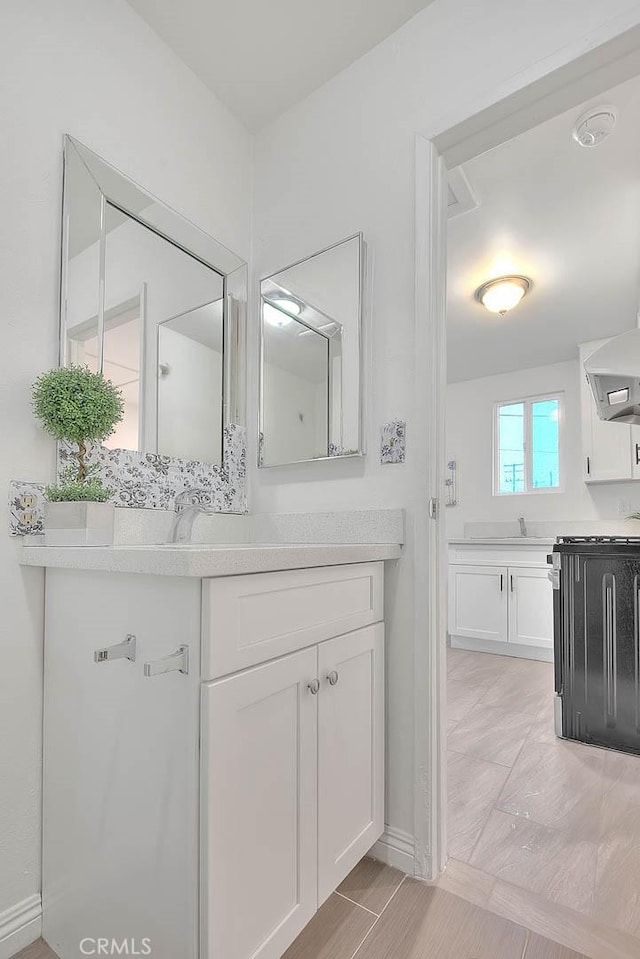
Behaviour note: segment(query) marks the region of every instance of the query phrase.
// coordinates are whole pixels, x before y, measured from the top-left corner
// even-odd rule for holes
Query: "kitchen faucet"
[[[200,513],[213,513],[212,507],[200,502],[201,495],[206,491],[195,488],[189,488],[178,494],[175,499],[175,512],[169,536],[169,542],[173,544],[191,542],[193,526],[196,516]]]
[[[527,537],[527,530],[525,518],[522,516],[518,517],[518,521],[520,529],[520,537]]]

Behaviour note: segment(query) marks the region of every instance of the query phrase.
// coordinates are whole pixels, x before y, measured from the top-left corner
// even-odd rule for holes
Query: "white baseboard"
[[[40,895],[36,894],[16,904],[0,914],[0,959],[8,959],[40,937],[42,928],[42,920],[41,899]]]
[[[371,856],[410,875],[414,875],[415,865],[414,840],[411,835],[386,824],[384,833],[374,845],[370,851]]]
[[[449,645],[453,648],[519,658],[523,658],[546,662],[554,662],[554,652],[552,648],[521,645],[514,643],[468,638],[455,635],[449,635]]]

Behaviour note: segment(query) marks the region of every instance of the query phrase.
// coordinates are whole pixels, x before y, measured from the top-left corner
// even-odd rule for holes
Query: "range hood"
[[[584,362],[585,371],[594,397],[598,414],[601,419],[607,421],[640,424],[640,329],[635,329],[617,336],[591,354]]]

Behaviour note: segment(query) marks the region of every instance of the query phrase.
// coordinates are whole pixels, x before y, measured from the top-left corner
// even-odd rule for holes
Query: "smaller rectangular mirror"
[[[259,466],[264,467],[345,456],[362,455],[361,396],[362,286],[364,247],[362,235],[358,234],[261,280],[261,366]]]

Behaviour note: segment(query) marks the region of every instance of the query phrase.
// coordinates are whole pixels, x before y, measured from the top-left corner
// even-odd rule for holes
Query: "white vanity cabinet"
[[[85,937],[126,940],[141,951],[147,941],[155,959],[278,959],[322,903],[383,833],[384,689],[383,562],[362,563],[211,578],[136,575],[48,568],[46,587],[43,887],[43,936],[61,959],[77,959]]]
[[[229,959],[278,959],[322,903],[375,842],[383,830],[383,666],[383,626],[378,624],[203,686],[203,765],[202,812],[205,836],[202,867],[205,956]]]
[[[583,478],[586,483],[625,481],[640,479],[640,427],[622,423],[605,422],[598,417],[595,403],[584,368],[584,362],[596,349],[608,342],[607,338],[579,345],[579,364],[583,465]]]
[[[488,539],[484,544],[472,541],[457,541],[449,547],[449,633],[452,646],[514,656],[551,660],[553,647],[553,591],[548,576],[546,557],[552,545],[521,545],[514,539],[513,545],[493,544]]]

